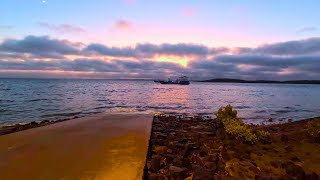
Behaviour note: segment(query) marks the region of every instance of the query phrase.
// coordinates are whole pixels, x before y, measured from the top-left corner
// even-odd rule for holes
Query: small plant
[[[257,130],[256,133],[257,137],[261,142],[265,144],[265,143],[269,143],[271,142],[270,139],[270,133],[266,131],[262,130]]]
[[[237,111],[233,109],[231,105],[227,105],[226,107],[223,107],[219,109],[217,113],[215,113],[217,122],[219,126],[224,128],[226,133],[232,137],[233,137],[242,141],[243,142],[253,144],[257,141],[257,137],[247,125],[243,123],[241,119],[237,117]]]
[[[314,137],[320,137],[320,119],[316,119],[318,120],[314,120],[309,122],[308,121],[307,130],[309,134],[310,135]]]
[[[257,133],[258,138],[261,139],[268,139],[270,137],[270,133],[266,131],[262,130],[258,130]]]

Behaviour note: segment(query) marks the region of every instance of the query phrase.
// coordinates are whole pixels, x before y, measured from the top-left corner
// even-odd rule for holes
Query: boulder
[[[283,166],[282,165],[283,162],[279,160],[273,160],[275,161],[271,161],[270,163],[274,168],[278,168]]]
[[[314,172],[306,174],[306,179],[309,180],[319,180],[320,179],[319,175]]]
[[[288,153],[289,152],[293,151],[293,146],[291,145],[289,145],[285,147],[285,149]]]
[[[163,140],[167,138],[167,135],[166,135],[162,133],[156,133],[155,136],[156,139],[162,139]]]
[[[159,180],[160,178],[160,176],[159,175],[155,173],[151,173],[150,175],[149,173],[148,179],[151,180]]]
[[[174,161],[174,163],[172,163],[176,166],[181,167],[187,167],[191,164],[190,163],[188,159],[181,157],[183,156],[178,156]]]
[[[155,153],[160,154],[165,154],[167,152],[168,148],[167,146],[155,146],[153,150]]]
[[[249,160],[242,160],[238,163],[242,166],[248,168],[248,169],[256,174],[260,174],[261,173],[260,170],[255,166],[257,165],[253,165],[256,163],[253,163]]]
[[[171,154],[166,154],[165,157],[165,163],[168,164],[172,163],[174,160],[176,156]]]
[[[288,143],[289,139],[287,135],[281,135],[281,141],[285,143]]]
[[[197,166],[194,171],[193,176],[193,180],[214,180],[215,178],[215,171],[213,170],[207,170],[199,166]]]
[[[205,162],[205,167],[212,170],[216,170],[216,163],[214,162]]]
[[[34,121],[33,121],[29,123],[31,124],[29,125],[34,126],[38,126],[39,123]]]
[[[161,162],[159,157],[154,157],[156,158],[152,158],[150,164],[150,170],[153,172],[158,172],[160,170],[161,166]]]
[[[255,175],[255,180],[272,180],[272,176],[271,176],[267,174],[258,174],[260,175]]]
[[[188,169],[183,167],[171,166],[169,168],[169,173],[172,178],[177,179],[183,179],[187,177],[187,171]]]
[[[285,169],[287,174],[298,178],[299,179],[305,179],[306,175],[306,174],[303,168],[302,167],[295,164],[291,162],[285,162],[283,165],[283,166]]]

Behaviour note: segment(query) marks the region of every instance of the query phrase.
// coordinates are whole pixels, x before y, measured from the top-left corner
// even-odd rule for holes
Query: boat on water
[[[189,78],[186,76],[182,76],[180,77],[174,81],[169,78],[167,81],[163,80],[153,81],[155,82],[159,82],[161,84],[170,84],[185,85],[189,85],[190,83]]]

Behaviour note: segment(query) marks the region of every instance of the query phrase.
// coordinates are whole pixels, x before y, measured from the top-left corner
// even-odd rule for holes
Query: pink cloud
[[[46,22],[39,22],[38,25],[44,28],[46,28],[57,33],[85,33],[86,31],[82,28],[78,26],[70,24],[57,24],[59,25],[50,24]]]
[[[194,8],[184,8],[181,10],[181,14],[185,16],[189,16],[188,17],[196,15],[198,13],[198,9]]]
[[[116,21],[113,27],[114,29],[119,30],[127,30],[131,29],[133,25],[132,26],[132,22],[125,20],[121,19],[117,21]]]
[[[123,0],[123,2],[127,5],[131,5],[135,4],[136,0]]]

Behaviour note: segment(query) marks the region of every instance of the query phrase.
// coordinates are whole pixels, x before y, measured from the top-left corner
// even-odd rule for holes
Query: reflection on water
[[[189,86],[169,85],[165,85],[157,84],[151,81],[127,81],[105,80],[44,80],[0,79],[0,124],[10,124],[20,122],[28,122],[36,120],[52,120],[72,117],[77,116],[85,116],[89,114],[108,111],[122,111],[120,112],[143,111],[161,112],[172,113],[182,113],[211,114],[220,107],[231,103],[239,112],[240,116],[251,121],[260,121],[265,120],[271,117],[277,119],[299,119],[314,116],[319,116],[320,112],[320,86],[316,85],[242,84],[206,83],[193,83]]]

